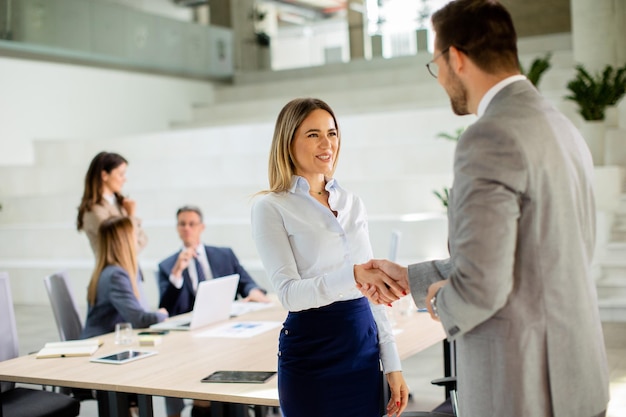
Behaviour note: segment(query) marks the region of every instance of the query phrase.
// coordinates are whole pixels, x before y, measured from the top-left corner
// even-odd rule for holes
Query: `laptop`
[[[229,319],[231,312],[231,307],[235,297],[239,279],[239,274],[235,274],[203,281],[198,286],[193,309],[190,315],[180,318],[172,318],[150,326],[151,329],[160,330],[193,330],[211,324]]]

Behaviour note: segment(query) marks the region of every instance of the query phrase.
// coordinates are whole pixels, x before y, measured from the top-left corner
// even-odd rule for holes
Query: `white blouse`
[[[366,212],[362,200],[340,187],[336,180],[329,179],[325,187],[329,194],[329,206],[337,213],[337,217],[309,194],[310,186],[305,178],[293,175],[291,187],[287,192],[266,194],[257,200],[252,209],[252,235],[266,272],[276,291],[283,306],[291,312],[321,307],[335,302],[356,299],[363,296],[356,287],[353,266],[369,261],[372,255]],[[386,373],[402,370],[390,324],[386,316],[385,306],[370,304],[377,327],[381,359]]]

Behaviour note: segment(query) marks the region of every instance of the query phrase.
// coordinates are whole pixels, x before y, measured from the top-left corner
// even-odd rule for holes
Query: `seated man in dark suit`
[[[244,299],[250,301],[269,302],[270,300],[266,295],[266,291],[260,288],[239,262],[232,249],[224,247],[218,247],[203,245],[201,241],[201,235],[205,228],[201,210],[194,206],[184,206],[177,211],[177,230],[184,246],[180,251],[168,257],[159,264],[159,271],[160,307],[165,308],[171,316],[186,313],[192,310],[198,283],[207,279],[217,278],[236,273],[240,275],[240,279],[237,291],[238,295]]]
[[[265,291],[258,286],[247,272],[240,264],[231,248],[208,246],[201,243],[201,235],[205,228],[201,210],[194,206],[183,206],[177,212],[177,231],[183,243],[183,248],[160,263],[158,267],[158,275],[160,295],[160,307],[165,308],[171,316],[190,312],[193,308],[198,282],[237,273],[240,277],[237,294],[245,300],[263,302],[271,302]],[[179,417],[185,405],[182,399],[176,398],[166,398],[166,410],[168,417]],[[191,416],[196,417],[210,416],[209,402],[203,401],[194,401]]]

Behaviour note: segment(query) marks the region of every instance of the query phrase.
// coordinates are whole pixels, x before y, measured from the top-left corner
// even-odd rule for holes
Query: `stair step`
[[[599,304],[600,318],[602,322],[626,322],[626,298],[617,300],[613,300],[607,303],[603,303],[599,299]]]

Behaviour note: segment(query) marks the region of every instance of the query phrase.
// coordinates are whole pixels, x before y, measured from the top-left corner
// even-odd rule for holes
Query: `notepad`
[[[89,356],[96,352],[103,342],[99,339],[88,339],[84,340],[78,340],[58,342],[52,342],[46,343],[42,349],[36,354],[36,358],[51,358],[66,357]]]

